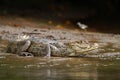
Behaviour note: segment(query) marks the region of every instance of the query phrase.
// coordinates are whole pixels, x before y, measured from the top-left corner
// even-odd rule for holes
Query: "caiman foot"
[[[27,52],[22,52],[18,55],[26,57],[33,57],[35,56],[31,53]]]

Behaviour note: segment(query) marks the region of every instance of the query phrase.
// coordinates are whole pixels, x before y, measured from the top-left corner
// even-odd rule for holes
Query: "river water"
[[[94,58],[77,58],[71,57],[72,58],[65,57],[67,58],[55,57],[48,58],[38,57],[20,57],[16,55],[0,55],[0,80],[120,80],[120,58],[111,58],[113,59],[105,58],[98,58],[100,59]]]

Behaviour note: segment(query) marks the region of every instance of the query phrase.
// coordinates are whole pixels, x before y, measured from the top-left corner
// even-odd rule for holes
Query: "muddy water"
[[[21,57],[14,55],[5,55],[1,54],[0,57],[0,80],[120,80],[120,58],[111,58],[113,59],[101,58],[98,59],[94,58],[68,58],[54,57],[50,58],[34,57]]]

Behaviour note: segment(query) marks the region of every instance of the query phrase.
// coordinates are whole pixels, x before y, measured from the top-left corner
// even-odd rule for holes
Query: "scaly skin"
[[[20,35],[22,36],[17,35],[15,39],[16,40],[7,39],[9,42],[7,47],[6,52],[10,53],[14,53],[18,54],[22,56],[49,56],[47,57],[54,56],[62,57],[67,56],[79,56],[77,57],[81,56],[83,57],[85,55],[84,52],[90,51],[98,48],[98,44],[96,43],[91,44],[89,43],[81,43],[81,41],[73,41],[61,42],[53,40],[51,41],[46,39],[34,38],[29,37],[25,35]],[[26,39],[23,39],[24,38]]]

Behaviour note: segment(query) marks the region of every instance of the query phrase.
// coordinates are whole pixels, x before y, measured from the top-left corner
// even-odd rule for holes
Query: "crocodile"
[[[85,52],[87,52],[98,48],[100,46],[96,43],[89,43],[88,41],[76,40],[61,40],[51,39],[52,36],[46,36],[51,38],[48,39],[37,36],[38,37],[34,36],[33,36],[30,34],[22,33],[24,34],[7,34],[3,36],[2,35],[2,40],[6,40],[8,45],[7,46],[6,50],[4,50],[8,53],[13,53],[17,54],[21,56],[43,56],[48,57],[52,56],[59,57],[73,57],[71,56],[81,57],[85,56]]]

